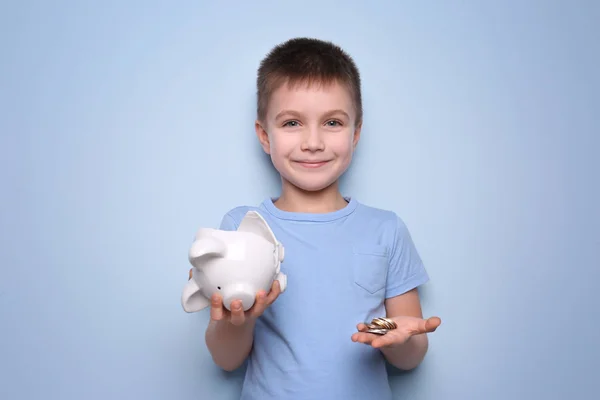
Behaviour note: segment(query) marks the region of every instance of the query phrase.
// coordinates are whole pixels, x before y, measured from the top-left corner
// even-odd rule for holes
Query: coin
[[[390,331],[386,329],[370,329],[364,332],[369,333],[381,335],[385,335],[385,334]]]
[[[393,329],[397,328],[397,325],[391,319],[387,318],[376,318],[372,320],[371,324],[384,329]]]
[[[373,319],[370,323],[364,321],[364,325],[368,328],[363,332],[376,334],[383,335],[392,330],[397,328],[396,323],[392,320],[388,318],[382,318],[378,317]]]

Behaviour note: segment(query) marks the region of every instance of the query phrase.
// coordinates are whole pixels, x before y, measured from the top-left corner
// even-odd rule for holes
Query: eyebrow
[[[281,118],[283,116],[287,114],[296,116],[300,116],[301,114],[292,110],[282,110],[282,111],[278,113],[275,117],[275,120],[277,120]]]
[[[341,114],[347,118],[348,119],[350,119],[350,116],[344,110],[340,109],[335,109],[333,110],[328,111],[323,115],[325,116],[329,116],[337,114]],[[282,111],[278,113],[275,117],[275,121],[279,119],[283,116],[287,114],[297,116],[301,116],[301,114],[295,111],[291,110],[282,110]]]

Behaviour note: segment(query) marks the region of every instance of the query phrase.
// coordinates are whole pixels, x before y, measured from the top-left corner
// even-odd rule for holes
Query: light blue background
[[[0,399],[235,399],[243,374],[224,374],[214,367],[203,342],[207,314],[184,314],[178,300],[189,269],[186,254],[197,227],[217,225],[225,211],[239,204],[254,204],[278,192],[279,184],[253,133],[254,81],[257,63],[272,46],[293,36],[306,35],[336,41],[354,56],[363,74],[365,127],[355,163],[343,181],[344,193],[371,205],[398,211],[408,225],[433,279],[423,292],[425,313],[440,315],[444,325],[431,338],[430,352],[422,367],[407,375],[391,371],[394,393],[404,399],[591,399],[597,391],[600,246],[599,73],[600,3],[589,1],[348,2],[261,2],[139,1],[71,2],[13,1],[0,5],[1,259],[0,284]]]

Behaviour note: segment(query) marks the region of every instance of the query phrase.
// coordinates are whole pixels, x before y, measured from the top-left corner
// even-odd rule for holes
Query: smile
[[[305,168],[318,168],[323,166],[327,164],[329,162],[327,161],[296,161],[296,163]]]

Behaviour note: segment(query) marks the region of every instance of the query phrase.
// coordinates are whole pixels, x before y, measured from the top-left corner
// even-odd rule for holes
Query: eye
[[[221,287],[219,286],[216,287],[218,288],[216,289],[221,290]]]
[[[293,121],[288,121],[283,124],[284,127],[295,127],[299,125],[298,121],[292,120]]]
[[[335,120],[329,120],[331,121],[327,121],[326,124],[327,125],[331,127],[341,126],[343,124],[339,121]]]

